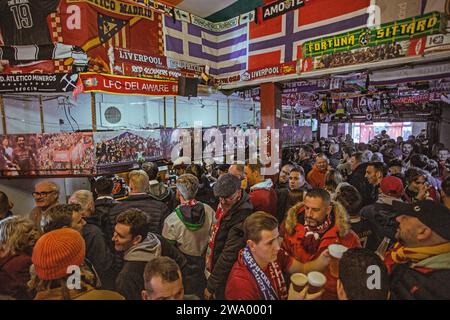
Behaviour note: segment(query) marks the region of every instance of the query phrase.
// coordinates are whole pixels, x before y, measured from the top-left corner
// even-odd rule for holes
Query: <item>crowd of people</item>
[[[316,69],[331,68],[338,67],[348,65],[362,63],[366,63],[370,62],[379,61],[396,58],[402,56],[403,52],[401,45],[399,43],[395,44],[387,44],[364,48],[365,49],[356,49],[351,51],[347,51],[321,56]]]
[[[94,166],[93,151],[94,147],[93,143],[92,136],[81,133],[77,134],[69,133],[60,133],[56,134],[22,135],[15,136],[14,144],[10,143],[12,139],[5,136],[1,138],[0,151],[0,175],[10,176],[25,175],[55,175],[59,170],[63,174],[68,174],[70,169],[72,174],[89,174],[93,172]]]
[[[283,150],[282,163],[276,177],[267,177],[261,174],[262,165],[249,163],[217,164],[207,160],[205,165],[191,163],[189,158],[183,157],[172,163],[177,177],[173,187],[167,185],[166,176],[156,163],[144,163],[140,169],[129,172],[126,179],[127,196],[118,199],[114,197],[115,179],[111,176],[98,177],[93,183],[92,190],[78,190],[71,195],[67,204],[60,202],[58,184],[48,180],[37,183],[32,194],[36,205],[28,216],[13,213],[13,201],[5,192],[0,192],[0,297],[4,299],[68,299],[189,300],[193,299],[266,300],[450,299],[450,287],[442,284],[450,281],[450,151],[440,144],[426,150],[422,138],[392,139],[383,131],[368,143],[354,143],[350,136],[319,140],[298,147]],[[379,270],[377,286],[368,286],[372,268]],[[66,285],[78,276],[79,286]]]
[[[96,143],[96,159],[98,164],[108,164],[134,161],[139,160],[138,157],[139,156],[145,159],[149,159],[153,157],[160,156],[162,152],[158,140],[150,137],[146,138],[127,132],[117,137],[107,140],[101,141]]]

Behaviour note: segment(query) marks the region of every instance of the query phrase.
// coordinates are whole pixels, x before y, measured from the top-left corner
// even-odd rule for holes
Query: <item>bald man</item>
[[[32,194],[36,205],[30,213],[29,217],[34,223],[37,228],[41,231],[41,227],[40,225],[42,213],[54,205],[58,204],[59,194],[59,186],[55,183],[49,180],[45,180],[36,184],[34,190]]]

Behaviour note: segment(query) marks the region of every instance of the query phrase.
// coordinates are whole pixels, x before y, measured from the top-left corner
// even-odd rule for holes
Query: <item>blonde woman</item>
[[[30,298],[27,293],[26,289],[26,285],[30,278],[29,270],[32,263],[31,256],[33,248],[39,236],[39,233],[31,220],[21,217],[13,216],[0,221],[0,294],[9,295],[16,299],[26,299]]]

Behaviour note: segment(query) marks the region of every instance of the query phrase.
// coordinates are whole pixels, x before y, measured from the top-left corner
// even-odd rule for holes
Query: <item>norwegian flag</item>
[[[331,35],[336,34],[355,29],[360,28],[367,24],[368,16],[367,8],[370,6],[370,0],[355,0],[347,1],[325,0],[306,0],[304,6],[296,10],[290,11],[281,16],[270,19],[263,22],[259,19],[260,23],[251,22],[249,28],[249,40],[248,69],[256,69],[271,65],[275,65],[296,60],[301,59],[301,46],[304,41]]]

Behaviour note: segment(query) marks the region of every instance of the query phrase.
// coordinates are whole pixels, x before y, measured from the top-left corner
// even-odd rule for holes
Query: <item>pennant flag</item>
[[[122,20],[118,19],[105,15],[99,13],[98,16],[98,33],[101,43],[105,43],[106,42],[122,29],[128,22],[127,20]]]
[[[367,9],[370,4],[370,0],[339,1],[332,0],[316,0],[312,1],[305,1],[305,5],[300,8],[257,24],[253,21],[249,26],[249,38],[248,69],[258,69],[270,65],[275,65],[286,62],[298,60],[302,57],[301,50],[302,43],[309,40],[360,28],[367,24],[368,15]]]
[[[247,54],[247,37],[248,25],[247,23],[235,26],[228,30],[219,32],[209,30],[189,22],[185,21],[175,21],[170,17],[165,16],[164,19],[163,31],[165,36],[164,47],[165,55],[170,58],[186,61],[209,66],[211,75],[226,75],[235,74],[246,70]]]

